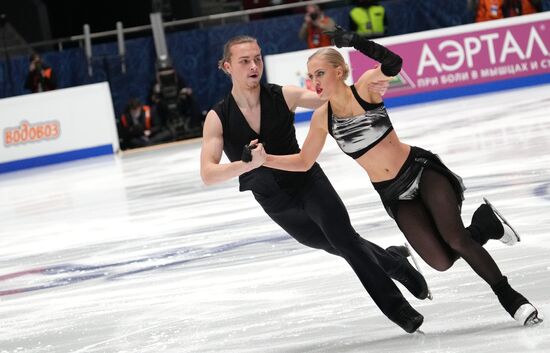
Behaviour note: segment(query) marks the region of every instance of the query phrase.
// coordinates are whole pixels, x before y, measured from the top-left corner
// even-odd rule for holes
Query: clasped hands
[[[243,146],[243,152],[241,158],[242,162],[250,163],[251,170],[259,167],[265,163],[267,156],[267,154],[262,143],[259,143],[258,139],[254,139],[247,145]]]

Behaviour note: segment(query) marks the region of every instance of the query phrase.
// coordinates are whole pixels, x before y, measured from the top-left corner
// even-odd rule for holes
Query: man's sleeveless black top
[[[257,139],[263,144],[267,153],[275,155],[282,155],[299,153],[300,149],[296,138],[294,124],[294,112],[289,109],[283,95],[281,86],[273,84],[261,84],[260,98],[261,114],[260,131],[259,135],[251,128],[238,106],[231,93],[213,108],[221,120],[223,131],[224,151],[231,162],[240,160],[243,148],[252,140]],[[271,194],[272,188],[277,187],[285,189],[295,189],[301,187],[307,173],[281,171],[265,167],[261,167],[239,176],[240,191],[249,190],[263,194],[267,193]]]

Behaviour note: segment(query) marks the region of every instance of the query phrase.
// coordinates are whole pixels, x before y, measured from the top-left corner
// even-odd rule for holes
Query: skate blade
[[[535,317],[526,321],[524,325],[524,326],[531,327],[536,326],[540,324],[544,321],[543,319],[537,316],[538,317]]]
[[[512,246],[518,243],[518,236],[516,236],[515,232],[512,228],[505,224],[503,224],[504,230],[504,234],[499,240],[503,243],[508,246]]]
[[[544,321],[543,318],[538,316],[538,312],[536,311],[533,313],[525,320],[524,325],[524,326],[529,327],[531,327],[536,326],[540,324]]]
[[[543,322],[542,317],[539,317],[537,309],[530,303],[527,303],[520,306],[514,314],[513,318],[524,326],[534,326],[539,324]]]
[[[418,263],[409,246],[408,243],[404,243],[405,246],[408,252],[408,256],[410,256],[413,261],[413,263],[419,273],[424,277],[425,277],[421,269],[420,268]],[[427,281],[426,280],[426,284],[428,288],[428,292],[427,297],[429,300],[433,300],[433,297]]]
[[[510,228],[512,232],[515,237],[517,242],[521,241],[519,234],[509,223],[497,209],[489,202],[487,198],[483,197],[484,202],[489,206],[490,206],[493,211],[501,221],[503,223]]]

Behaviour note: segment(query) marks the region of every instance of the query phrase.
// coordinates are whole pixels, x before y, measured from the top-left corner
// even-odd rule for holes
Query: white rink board
[[[2,134],[2,144],[0,144],[0,164],[39,157],[45,157],[71,151],[94,148],[100,146],[111,146],[111,153],[118,150],[118,140],[115,117],[108,82],[94,84],[8,98],[0,100],[0,130]]]

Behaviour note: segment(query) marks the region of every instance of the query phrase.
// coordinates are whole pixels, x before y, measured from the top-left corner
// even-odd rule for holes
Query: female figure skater
[[[308,73],[320,98],[328,101],[313,112],[309,131],[300,153],[284,156],[268,154],[264,166],[291,171],[308,170],[315,162],[329,133],[334,138],[343,152],[354,159],[368,174],[386,209],[412,246],[429,265],[440,272],[450,268],[459,257],[463,258],[479,276],[489,284],[504,308],[511,316],[523,325],[531,325],[541,322],[536,308],[523,296],[512,288],[492,258],[482,245],[490,239],[500,239],[508,245],[520,240],[517,234],[488,201],[476,210],[470,227],[464,226],[460,215],[464,188],[461,178],[449,170],[435,154],[420,148],[408,145],[400,141],[392,125],[380,95],[366,90],[369,82],[389,79],[400,72],[403,59],[386,48],[356,34],[338,28],[328,33],[337,47],[351,46],[380,63],[379,67],[366,71],[353,86],[347,86],[344,81],[348,74],[348,68],[341,54],[333,48],[323,48],[314,53],[308,60]]]

